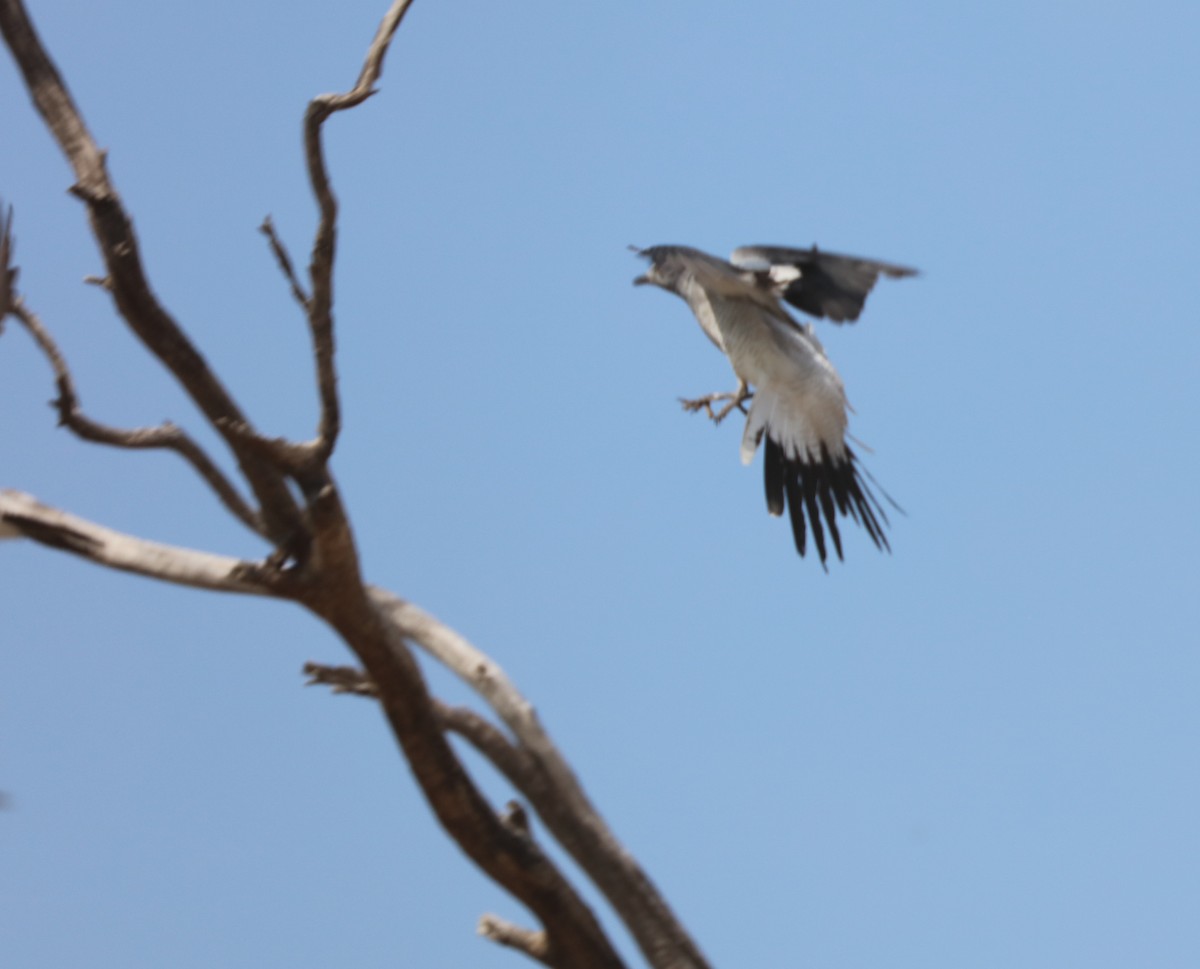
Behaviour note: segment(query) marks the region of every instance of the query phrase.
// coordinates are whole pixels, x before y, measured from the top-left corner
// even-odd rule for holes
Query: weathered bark
[[[275,549],[262,562],[154,543],[87,521],[13,490],[0,491],[0,538],[24,538],[111,568],[208,590],[267,596],[301,604],[331,627],[352,651],[363,669],[309,667],[314,681],[375,698],[438,822],[478,867],[528,909],[540,926],[530,930],[488,915],[480,922],[480,934],[556,969],[619,969],[624,965],[588,905],[534,839],[522,806],[513,804],[502,814],[487,802],[449,743],[449,733],[461,735],[499,768],[612,905],[655,969],[706,969],[707,963],[640,867],[610,832],[532,710],[497,664],[445,625],[393,594],[368,585],[361,573],[352,527],[329,466],[341,428],[334,333],[333,269],[336,256],[337,205],[323,156],[323,124],[332,114],[359,104],[374,93],[390,43],[412,0],[395,0],[385,15],[352,90],[313,98],[304,118],[305,157],[319,213],[305,288],[268,218],[261,227],[309,326],[321,412],[314,439],[300,442],[261,436],[184,331],[155,295],[145,273],[132,223],[105,168],[105,160],[19,0],[0,0],[0,27],[36,107],[75,173],[74,194],[84,202],[107,274],[100,282],[111,295],[121,319],[177,381],[233,454],[241,479],[235,482],[183,431],[171,423],[139,429],[116,429],[86,416],[63,352],[16,288],[10,215],[0,208],[0,323],[10,315],[31,335],[54,373],[60,423],[83,440],[114,447],[173,449],[205,481],[227,511]],[[467,681],[499,718],[500,726],[474,710],[447,707],[431,695],[410,646],[416,645]]]

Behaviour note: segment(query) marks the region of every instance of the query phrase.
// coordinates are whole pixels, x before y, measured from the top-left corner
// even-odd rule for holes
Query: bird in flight
[[[917,274],[908,267],[817,250],[767,246],[743,246],[734,251],[729,262],[686,246],[662,245],[633,251],[650,262],[648,271],[634,280],[634,285],[653,284],[685,299],[706,335],[728,357],[739,382],[735,391],[681,402],[689,412],[704,410],[717,423],[752,399],[741,444],[741,461],[748,465],[764,439],[764,478],[768,511],[777,517],[788,509],[797,553],[804,557],[810,533],[823,567],[827,567],[826,531],[840,561],[844,556],[837,518],[850,518],[864,528],[878,549],[890,550],[884,531],[888,519],[846,439],[848,405],[843,385],[810,324],[797,322],[783,306],[783,301],[810,315],[837,323],[856,321],[879,275],[900,278]]]

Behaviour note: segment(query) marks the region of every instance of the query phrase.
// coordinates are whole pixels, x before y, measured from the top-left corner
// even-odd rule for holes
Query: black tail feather
[[[818,497],[827,522],[831,537],[839,560],[844,560],[841,539],[836,520],[836,513],[833,492],[833,488],[818,489]]]
[[[775,441],[767,438],[764,450],[764,477],[767,506],[770,514],[776,516],[782,515],[785,507],[784,485],[786,469],[786,461],[783,451]]]
[[[808,522],[811,528],[821,563],[825,564],[827,557],[824,532],[820,507],[818,503],[817,493],[821,483],[817,474],[798,474],[797,478],[802,489],[804,498],[803,507],[798,509],[794,504],[791,509],[791,514],[794,520],[798,511],[801,516],[807,513]],[[794,468],[789,465],[788,472],[795,475]]]
[[[787,496],[787,503],[791,510],[790,518],[795,545],[799,555],[804,558],[806,551],[806,523],[803,511],[803,497],[802,490],[799,480],[793,475],[788,474],[784,480]]]
[[[768,510],[775,515],[781,514],[786,504],[790,517],[797,552],[803,557],[806,552],[806,537],[810,529],[821,564],[826,566],[827,552],[825,533],[827,528],[838,559],[843,560],[843,547],[837,521],[838,516],[851,519],[865,530],[878,549],[891,551],[883,528],[888,524],[887,515],[868,484],[875,480],[861,470],[855,455],[847,446],[841,456],[834,459],[823,445],[820,454],[803,459],[787,457],[782,448],[768,436],[764,456],[764,473]]]

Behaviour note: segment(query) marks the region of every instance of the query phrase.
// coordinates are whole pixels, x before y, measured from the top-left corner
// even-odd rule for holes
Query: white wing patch
[[[770,279],[780,287],[784,287],[802,278],[803,272],[798,266],[786,265],[774,265],[769,267],[768,274]]]

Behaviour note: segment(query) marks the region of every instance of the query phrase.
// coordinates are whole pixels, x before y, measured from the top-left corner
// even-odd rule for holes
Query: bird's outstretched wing
[[[836,323],[857,321],[867,297],[881,274],[894,279],[916,275],[918,271],[909,267],[873,260],[822,251],[815,246],[809,249],[757,245],[738,247],[731,256],[731,262],[738,267],[756,274],[764,286],[773,287],[779,297],[804,312],[818,318],[827,318]]]

